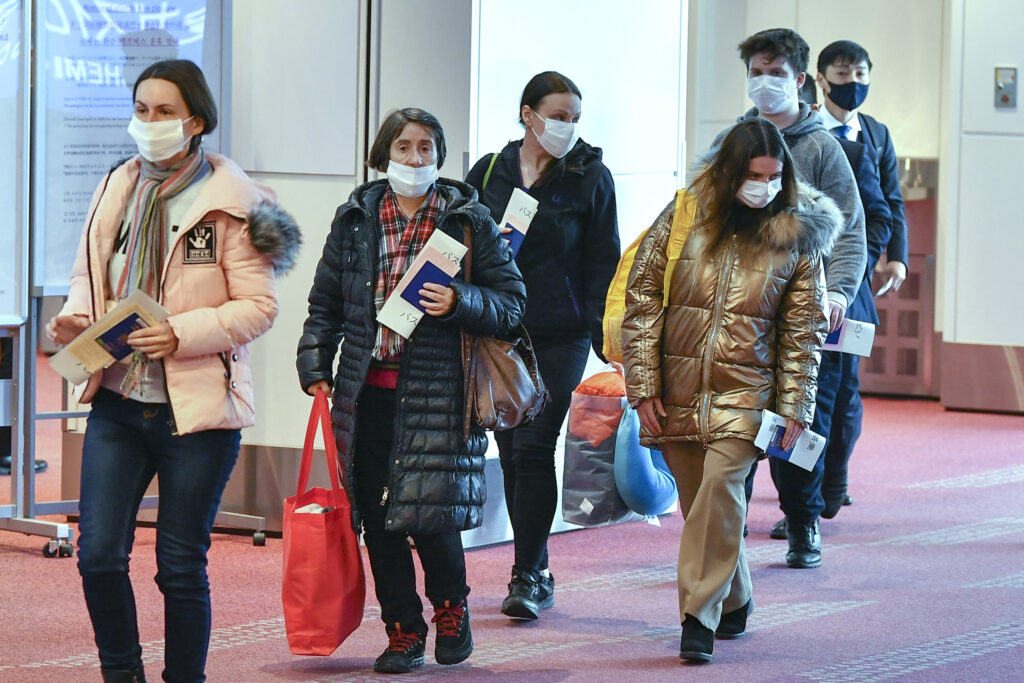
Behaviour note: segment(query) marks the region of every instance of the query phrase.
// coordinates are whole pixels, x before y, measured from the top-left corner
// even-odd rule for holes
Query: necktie
[[[835,127],[830,130],[837,138],[847,138],[849,132],[853,129],[848,125],[843,124]]]

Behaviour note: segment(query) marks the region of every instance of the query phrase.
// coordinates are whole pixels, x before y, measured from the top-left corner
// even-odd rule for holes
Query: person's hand
[[[653,397],[642,400],[636,407],[641,423],[647,431],[655,435],[661,435],[662,431],[661,425],[657,418],[659,416],[663,418],[667,416],[660,398]]]
[[[78,314],[69,315],[56,316],[47,323],[45,330],[49,339],[55,343],[61,345],[65,345],[71,342],[83,331],[89,327],[89,321],[87,316]]]
[[[876,272],[887,280],[881,289],[887,291],[898,291],[907,277],[907,265],[899,261],[887,261],[883,264],[876,265]]]
[[[845,318],[846,307],[833,300],[829,299],[828,304],[829,330],[828,328],[829,335],[833,332],[841,325]]]
[[[77,402],[81,404],[90,404],[93,400],[101,385],[102,375],[102,370],[92,374],[85,383],[79,387],[76,387],[75,394]]]
[[[420,304],[424,307],[427,314],[437,318],[449,314],[454,307],[455,301],[455,292],[451,287],[427,282],[423,286],[418,293],[421,298]]]
[[[329,400],[332,394],[330,385],[325,379],[314,383],[307,388],[307,393],[312,396],[315,396],[318,389],[322,391]]]
[[[781,443],[782,448],[787,451],[794,447],[799,438],[804,431],[804,427],[792,419],[787,417],[785,431]]]
[[[164,321],[156,326],[139,329],[128,335],[127,340],[134,350],[144,353],[151,359],[155,360],[163,358],[172,354],[177,350],[179,341],[170,324]]]

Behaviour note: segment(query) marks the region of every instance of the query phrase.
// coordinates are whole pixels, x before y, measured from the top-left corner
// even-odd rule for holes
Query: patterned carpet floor
[[[822,524],[824,561],[820,569],[795,570],[784,567],[785,542],[768,539],[767,532],[780,515],[767,467],[760,470],[749,516],[748,550],[757,606],[744,639],[716,642],[713,663],[698,667],[680,663],[675,564],[682,521],[678,513],[661,517],[659,526],[641,522],[559,534],[551,539],[550,552],[557,582],[555,606],[534,623],[512,623],[499,612],[513,552],[508,544],[468,552],[475,652],[467,662],[450,668],[434,664],[429,643],[426,665],[403,680],[616,681],[665,681],[691,678],[712,681],[1023,681],[1024,672],[1024,417],[948,412],[935,402],[867,398],[864,434],[851,466],[852,505]],[[288,653],[280,604],[281,540],[270,538],[265,547],[254,547],[245,536],[218,535],[209,556],[215,615],[207,675],[212,682],[289,681],[310,682],[379,680],[371,665],[386,643],[375,600],[370,596],[363,625],[329,658],[296,657]],[[42,558],[40,539],[0,531],[0,681],[99,681],[95,651],[74,560]],[[132,566],[149,680],[158,680],[162,659],[162,601],[154,583],[153,530],[140,528]],[[40,476],[41,487],[54,472]]]

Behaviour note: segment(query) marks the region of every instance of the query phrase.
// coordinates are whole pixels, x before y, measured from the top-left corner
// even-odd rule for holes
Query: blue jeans
[[[211,616],[206,554],[211,542],[211,531],[220,499],[238,455],[240,430],[210,430],[179,436],[174,434],[173,418],[168,404],[144,404],[101,388],[93,402],[83,445],[79,515],[78,566],[103,669],[134,669],[142,665],[134,596],[128,572],[138,506],[154,475],[159,477],[160,506],[157,526],[156,555],[158,571],[155,579],[165,599],[165,669],[163,675],[166,681],[205,681],[204,671],[210,633]]]

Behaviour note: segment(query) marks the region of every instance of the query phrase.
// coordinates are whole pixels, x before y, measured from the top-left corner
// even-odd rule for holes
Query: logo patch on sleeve
[[[216,263],[216,251],[215,222],[204,222],[197,224],[184,235],[184,256],[183,263],[188,264],[195,264]]]

